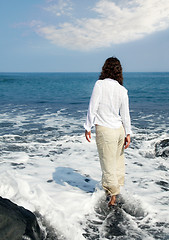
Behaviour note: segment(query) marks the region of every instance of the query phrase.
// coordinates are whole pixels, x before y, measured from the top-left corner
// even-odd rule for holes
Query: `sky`
[[[0,0],[0,72],[100,72],[105,60],[109,57],[114,56],[120,59],[124,71],[129,72],[169,72],[169,0],[62,0]]]

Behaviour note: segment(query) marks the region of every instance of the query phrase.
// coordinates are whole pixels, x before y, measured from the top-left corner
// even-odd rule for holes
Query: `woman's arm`
[[[122,119],[122,122],[125,130],[126,138],[125,136],[124,148],[127,149],[129,147],[131,140],[130,136],[131,132],[131,123],[129,109],[129,100],[128,96],[127,91],[123,94],[122,98],[122,102],[120,110],[120,114]]]
[[[96,115],[100,100],[101,94],[101,89],[99,83],[99,81],[98,80],[95,84],[94,88],[93,89],[89,104],[87,115],[86,121],[84,125],[85,129],[86,129],[85,134],[87,140],[90,141],[89,138],[91,138],[91,129],[94,124],[94,120]]]
[[[129,109],[129,100],[127,92],[127,89],[126,92],[123,93],[122,97],[122,101],[120,109],[120,113],[122,120],[122,121],[125,131],[126,136],[130,135],[131,133],[131,123]]]

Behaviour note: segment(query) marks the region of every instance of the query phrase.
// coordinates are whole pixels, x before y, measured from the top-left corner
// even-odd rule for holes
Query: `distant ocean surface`
[[[121,195],[122,207],[115,210],[108,210],[104,198],[104,193],[100,184],[101,172],[94,138],[95,138],[94,128],[91,144],[85,140],[83,126],[86,116],[89,101],[94,84],[99,77],[99,73],[0,73],[0,184],[0,195],[10,199],[16,203],[35,212],[39,212],[56,231],[58,239],[78,240],[89,239],[161,239],[165,240],[169,239],[168,195],[169,187],[169,164],[167,156],[158,154],[154,151],[162,151],[158,145],[161,141],[169,139],[169,73],[124,73],[124,86],[128,89],[133,136],[131,146],[125,153],[126,159],[126,183]]]

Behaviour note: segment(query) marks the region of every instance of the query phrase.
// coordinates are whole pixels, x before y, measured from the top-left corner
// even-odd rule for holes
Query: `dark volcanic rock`
[[[169,139],[165,139],[155,144],[155,154],[158,158],[160,156],[163,157],[169,157]]]
[[[0,197],[0,239],[3,240],[22,240],[26,239],[33,240],[42,240],[43,238],[42,233],[39,226],[35,216],[32,212],[11,202],[10,200]]]

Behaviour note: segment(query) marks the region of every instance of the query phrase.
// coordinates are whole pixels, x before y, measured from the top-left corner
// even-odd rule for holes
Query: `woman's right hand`
[[[91,131],[88,132],[86,129],[85,134],[85,136],[87,141],[90,142],[91,136]]]
[[[129,146],[131,141],[130,134],[128,134],[125,138],[124,148],[127,149]]]

